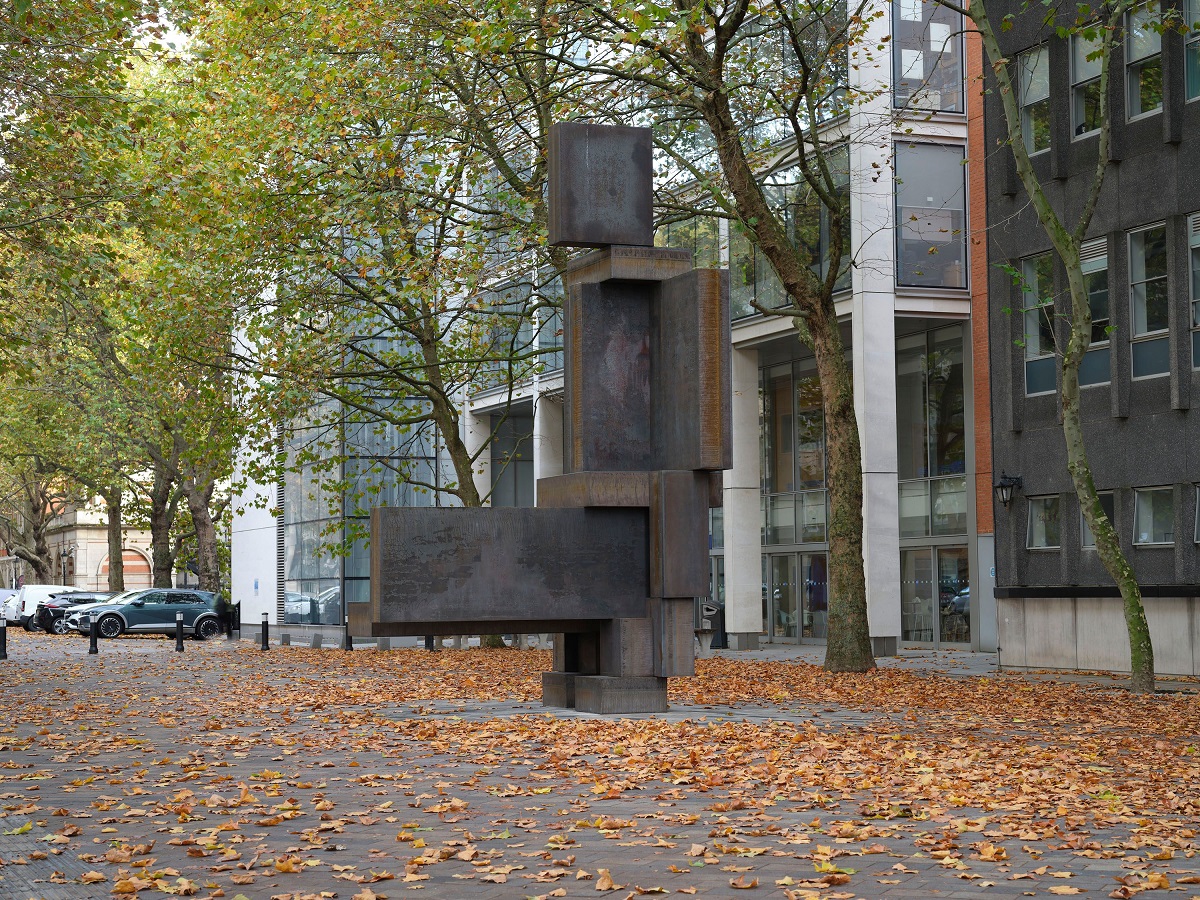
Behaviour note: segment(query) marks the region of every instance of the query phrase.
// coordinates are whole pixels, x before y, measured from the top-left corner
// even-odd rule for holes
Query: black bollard
[[[269,649],[268,634],[268,613],[264,612],[262,615],[261,650],[265,651]]]
[[[436,649],[435,644],[435,637],[431,635],[426,635],[424,639],[425,645],[425,649],[428,651],[433,651]]]
[[[347,651],[352,651],[354,648],[353,641],[353,637],[349,630],[348,626],[346,626],[344,634],[344,638],[343,649]]]
[[[7,620],[3,615],[0,615],[0,661],[8,659],[6,644]]]
[[[184,652],[184,635],[183,612],[176,612],[176,626],[175,633],[176,643],[175,650],[178,652]]]
[[[233,605],[227,602],[225,606],[226,635],[228,640],[233,640]]]
[[[93,655],[98,654],[98,624],[96,616],[88,614],[89,626],[89,647],[88,654]]]

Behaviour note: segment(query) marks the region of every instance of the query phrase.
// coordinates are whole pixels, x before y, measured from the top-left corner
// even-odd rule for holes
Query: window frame
[[[1043,495],[1031,496],[1027,498],[1027,523],[1026,550],[1062,550],[1062,505],[1061,496],[1057,494]],[[1058,544],[1033,544],[1035,510],[1038,503],[1043,503],[1051,500],[1056,506],[1056,514],[1058,521]]]
[[[1095,535],[1091,534],[1091,543],[1087,543],[1087,534],[1091,532],[1082,513],[1082,505],[1079,509],[1080,529],[1080,544],[1081,550],[1096,550]],[[1109,509],[1105,509],[1104,512],[1115,529],[1117,525],[1115,514],[1115,493],[1111,490],[1102,490],[1097,492],[1103,508],[1105,497],[1109,500]]]
[[[1085,242],[1080,249],[1081,268],[1086,288],[1089,276],[1104,272],[1106,285],[1105,291],[1108,299],[1107,314],[1103,320],[1105,330],[1103,339],[1096,339],[1095,332],[1097,319],[1093,317],[1092,322],[1093,336],[1083,361],[1081,361],[1080,383],[1081,388],[1104,386],[1111,383],[1111,339],[1107,329],[1111,327],[1112,319],[1112,293],[1109,279],[1110,271],[1108,256],[1108,242],[1106,237]],[[1102,350],[1108,362],[1106,369],[1107,377],[1098,381],[1084,381],[1082,367],[1087,357]],[[1090,310],[1092,292],[1088,290],[1089,308]]]
[[[1133,520],[1134,524],[1133,543],[1134,547],[1166,547],[1175,545],[1174,531],[1171,532],[1172,537],[1170,541],[1141,540],[1141,534],[1139,528],[1139,517],[1140,505],[1142,497],[1154,494],[1166,494],[1171,497],[1172,513],[1174,518],[1174,486],[1148,486],[1146,487],[1134,488],[1134,513]]]
[[[1163,371],[1140,375],[1136,375],[1136,345],[1140,343],[1146,344],[1158,341],[1167,341],[1169,354],[1170,319],[1165,327],[1141,332],[1136,331],[1137,314],[1135,288],[1161,280],[1165,285],[1168,298],[1170,297],[1171,280],[1170,275],[1170,261],[1165,262],[1165,274],[1134,282],[1134,241],[1136,237],[1150,231],[1161,229],[1164,235],[1164,245],[1169,244],[1166,222],[1156,222],[1126,232],[1127,261],[1127,283],[1130,319],[1130,351],[1131,379],[1137,381],[1170,376],[1170,368],[1169,355],[1167,368]]]
[[[1200,369],[1200,213],[1194,213],[1187,218],[1190,286],[1189,307],[1191,321],[1192,369]]]
[[[1200,0],[1184,0],[1184,26],[1186,30],[1184,37],[1185,103],[1200,99],[1200,28],[1195,27],[1200,21]],[[1193,66],[1188,65],[1189,58],[1195,58],[1198,62]]]
[[[1194,535],[1194,543],[1200,544],[1200,484],[1194,485],[1195,493],[1195,512]]]
[[[1132,44],[1135,33],[1133,23],[1138,14],[1154,8],[1154,16],[1162,19],[1162,7],[1157,0],[1148,1],[1128,11],[1124,20],[1124,90],[1126,90],[1126,121],[1136,121],[1163,111],[1162,81],[1163,77],[1163,33],[1152,29],[1153,35],[1152,41],[1157,44],[1157,49],[1134,58]],[[1130,112],[1134,107],[1134,85],[1141,87],[1141,80],[1131,80],[1129,75],[1157,62],[1159,77],[1159,91],[1158,106],[1151,109],[1142,109],[1135,113]]]
[[[1100,78],[1100,72],[1086,78],[1079,78],[1078,63],[1077,43],[1086,40],[1080,33],[1076,32],[1070,36],[1070,117],[1072,140],[1081,140],[1099,133],[1100,126],[1084,131],[1080,131],[1085,122],[1077,122],[1077,99],[1081,91],[1086,89],[1093,85],[1099,86]],[[1093,46],[1085,54],[1085,58],[1098,48]],[[1095,44],[1095,41],[1087,41],[1088,44]]]
[[[1054,395],[1058,393],[1058,380],[1056,374],[1053,388],[1046,391],[1031,392],[1029,386],[1029,363],[1057,357],[1056,348],[1030,356],[1030,347],[1029,314],[1035,310],[1049,310],[1047,321],[1053,339],[1055,322],[1054,283],[1054,254],[1052,250],[1020,259],[1021,273],[1021,320],[1024,345],[1023,366],[1025,377],[1025,396],[1029,397]],[[1044,258],[1050,261],[1051,294],[1048,300],[1029,306],[1028,301],[1031,296],[1040,299],[1035,283],[1033,292],[1029,288],[1031,282],[1036,282],[1037,276],[1035,268],[1037,261]],[[1041,348],[1040,331],[1033,336],[1038,338],[1038,347]]]
[[[1022,135],[1028,154],[1032,156],[1046,152],[1051,149],[1052,140],[1050,136],[1049,117],[1050,92],[1049,81],[1049,48],[1046,43],[1030,48],[1018,55],[1018,70],[1019,84],[1018,99],[1020,107]],[[1027,111],[1043,102],[1046,106],[1047,132],[1046,145],[1036,150],[1033,145],[1033,131]],[[1026,98],[1033,80],[1034,69],[1029,69],[1027,76],[1026,61],[1036,55],[1045,69],[1046,95],[1032,100]]]

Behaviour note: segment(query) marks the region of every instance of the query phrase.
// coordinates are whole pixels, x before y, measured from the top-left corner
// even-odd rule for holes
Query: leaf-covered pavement
[[[1004,676],[969,678],[893,670],[833,678],[811,665],[720,658],[700,661],[698,678],[671,681],[671,714],[619,720],[541,710],[538,700],[549,654],[536,651],[331,651],[190,642],[184,655],[155,638],[103,642],[100,657],[82,656],[78,639],[11,632],[0,723],[0,892],[5,899],[160,896],[273,898],[480,897],[634,897],[659,893],[797,898],[1099,896],[1128,897],[1153,890],[1200,897],[1200,700],[1194,694],[1139,698],[1117,690]]]

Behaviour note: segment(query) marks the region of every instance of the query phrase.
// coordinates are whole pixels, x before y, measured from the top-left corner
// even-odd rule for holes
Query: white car
[[[5,602],[4,609],[5,617],[9,623],[22,625],[27,631],[35,631],[36,623],[35,615],[39,604],[49,599],[51,595],[71,592],[73,588],[60,585],[44,585],[37,584],[23,586],[16,595]]]

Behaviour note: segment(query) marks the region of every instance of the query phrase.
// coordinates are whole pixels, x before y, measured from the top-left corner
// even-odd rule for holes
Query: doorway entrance
[[[827,558],[824,552],[794,552],[769,554],[766,559],[766,594],[764,605],[764,632],[770,642],[798,643],[802,640],[824,641],[827,637],[828,619],[828,587]]]
[[[967,548],[963,546],[937,546],[901,550],[901,641],[937,647],[944,645],[969,645],[971,641],[971,597]]]

